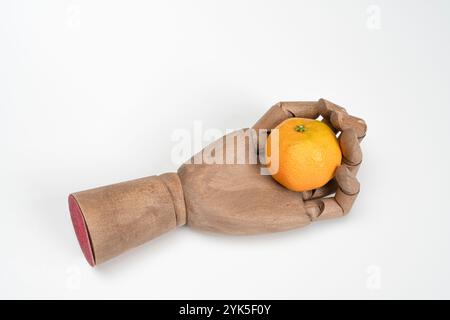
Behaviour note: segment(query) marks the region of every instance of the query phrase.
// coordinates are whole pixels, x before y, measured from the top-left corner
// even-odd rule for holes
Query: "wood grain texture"
[[[177,223],[177,209],[180,222],[185,221],[184,198],[177,174],[172,173],[162,176],[154,176],[102,187],[75,193],[73,194],[84,216],[88,229],[94,254],[95,264],[101,263],[125,251],[148,241],[176,227]]]

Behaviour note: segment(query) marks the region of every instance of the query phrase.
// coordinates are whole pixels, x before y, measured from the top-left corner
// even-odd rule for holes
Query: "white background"
[[[0,13],[0,298],[369,298],[450,298],[450,210],[448,206],[450,115],[450,3],[446,1],[148,1],[23,1],[1,0]],[[349,216],[338,220],[316,223],[306,228],[283,233],[248,237],[233,237],[199,232],[183,227],[92,270],[85,261],[75,237],[68,213],[67,195],[71,192],[174,170],[178,167],[171,160],[172,134],[175,129],[191,130],[196,119],[206,128],[226,129],[250,126],[273,104],[280,100],[314,100],[323,97],[337,103],[368,122],[369,132],[363,143],[364,163],[358,176],[363,189]]]

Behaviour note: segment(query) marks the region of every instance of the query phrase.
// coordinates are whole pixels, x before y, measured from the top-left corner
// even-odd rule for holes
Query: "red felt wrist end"
[[[74,196],[71,194],[68,199],[69,204],[69,208],[72,222],[79,244],[86,259],[91,266],[95,266],[95,260],[90,237],[89,233],[84,216]]]

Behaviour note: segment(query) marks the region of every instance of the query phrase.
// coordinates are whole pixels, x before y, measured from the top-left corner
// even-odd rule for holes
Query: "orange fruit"
[[[322,122],[316,120],[300,118],[289,118],[278,125],[275,129],[278,129],[278,148],[275,140],[276,134],[273,130],[267,138],[266,149],[266,158],[270,165],[268,169],[274,179],[290,190],[299,192],[308,190],[312,190],[323,186],[332,179],[337,168],[341,164],[342,156],[341,150],[335,134],[327,125]],[[278,166],[276,161],[278,152]]]

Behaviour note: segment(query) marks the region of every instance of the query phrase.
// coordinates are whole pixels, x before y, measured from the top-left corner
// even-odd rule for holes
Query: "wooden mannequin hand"
[[[128,250],[185,224],[199,229],[234,234],[251,234],[286,230],[306,225],[312,221],[342,216],[349,211],[359,191],[359,184],[355,177],[362,158],[359,142],[365,135],[366,126],[363,120],[348,115],[344,109],[322,99],[316,102],[284,102],[274,105],[252,128],[233,133],[218,140],[193,157],[193,163],[180,166],[178,173],[167,173],[69,194],[69,209],[76,234],[85,257],[92,266],[106,261]],[[262,129],[271,130],[288,117],[316,118],[320,116],[339,136],[339,141],[343,156],[343,164],[336,170],[334,179],[322,188],[300,193],[290,191],[276,182],[271,176],[261,174],[262,167],[257,161],[258,148],[263,147],[267,134],[255,140],[253,133]]]
[[[339,134],[339,141],[343,155],[343,163],[336,171],[334,179],[322,188],[301,193],[290,191],[276,182],[271,176],[261,174],[261,166],[253,160],[257,159],[258,147],[254,148],[253,131],[246,129],[231,134],[216,141],[179,168],[178,172],[184,193],[186,208],[186,220],[188,225],[198,229],[231,234],[251,234],[280,231],[304,226],[315,220],[338,217],[348,213],[359,192],[359,184],[355,177],[363,156],[359,144],[365,135],[366,127],[364,120],[348,115],[344,109],[328,101],[321,99],[316,102],[281,102],[273,106],[252,128],[256,130],[264,129],[269,130],[274,128],[285,119],[292,117],[298,117],[315,119],[322,115],[323,121]],[[237,141],[244,141],[245,153],[238,145]],[[234,141],[233,147],[224,148],[230,145],[229,141]],[[326,197],[334,193],[334,197]]]

